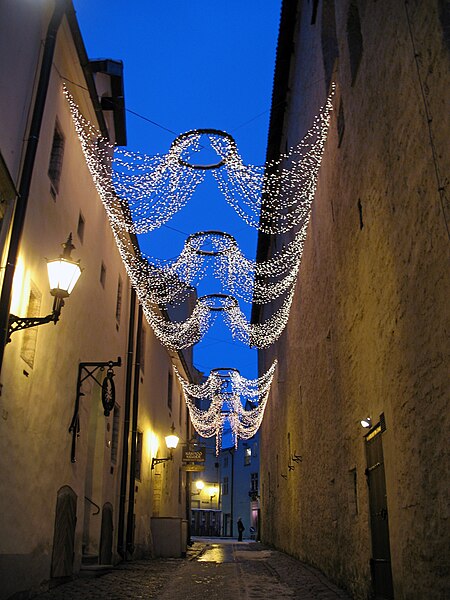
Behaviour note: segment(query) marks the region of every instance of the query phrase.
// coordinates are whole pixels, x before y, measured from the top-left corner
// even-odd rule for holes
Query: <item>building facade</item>
[[[449,5],[446,1],[414,2],[308,0],[283,3],[274,84],[268,151],[269,161],[297,144],[308,130],[335,83],[333,110],[288,327],[274,346],[259,353],[260,374],[277,358],[278,366],[261,431],[261,466],[262,540],[318,567],[357,598],[446,598],[449,590],[448,540],[448,445],[449,271],[448,135],[450,130],[449,95],[450,60]],[[275,255],[290,238],[259,234],[258,252],[260,260]],[[264,321],[270,314],[270,308],[252,313],[254,321]],[[371,420],[366,430],[359,423],[368,416]]]
[[[0,9],[0,169],[2,274],[8,272],[10,262],[15,268],[9,304],[6,274],[2,281],[2,311],[21,317],[37,317],[52,313],[45,261],[60,254],[60,246],[72,232],[73,258],[80,261],[82,274],[70,297],[66,300],[59,322],[12,332],[10,343],[2,343],[3,361],[1,368],[0,497],[0,598],[31,594],[77,574],[82,568],[91,568],[158,553],[157,540],[167,523],[184,533],[189,504],[189,485],[178,448],[170,455],[163,439],[172,430],[180,437],[180,445],[191,438],[190,422],[173,366],[188,380],[193,378],[192,352],[170,352],[163,348],[144,319],[131,286],[104,208],[89,171],[62,87],[65,83],[84,117],[114,145],[126,145],[122,68],[118,60],[88,60],[71,1],[24,3],[11,1],[3,2]],[[184,548],[181,540],[175,552],[180,555]]]
[[[223,519],[222,526],[222,536],[236,537],[238,533],[237,528],[237,521],[240,516],[245,528],[243,537],[250,539],[259,539],[260,518],[259,501],[259,433],[248,440],[239,442],[237,449],[233,447],[222,450],[220,454],[220,475]]]

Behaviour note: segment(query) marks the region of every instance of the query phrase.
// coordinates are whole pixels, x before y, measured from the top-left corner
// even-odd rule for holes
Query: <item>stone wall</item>
[[[277,357],[279,365],[261,432],[262,539],[320,568],[359,599],[370,594],[371,543],[364,433],[359,421],[369,414],[376,424],[384,413],[387,430],[382,434],[386,479],[391,556],[395,598],[444,598],[448,577],[445,543],[448,524],[448,455],[448,342],[450,282],[448,273],[450,208],[448,202],[449,67],[450,55],[443,27],[445,2],[380,2],[358,2],[363,47],[360,62],[352,82],[347,21],[351,2],[336,2],[335,23],[338,53],[333,79],[337,85],[333,114],[289,323],[278,343],[268,351],[260,352],[260,373]],[[319,2],[316,21],[311,23],[312,2],[300,2],[280,151],[300,140],[328,91],[323,55],[329,51],[331,2]],[[337,119],[340,107],[345,119],[345,129],[339,146]],[[302,462],[292,462],[294,452],[302,457]],[[327,10],[327,23],[322,21],[324,4]]]

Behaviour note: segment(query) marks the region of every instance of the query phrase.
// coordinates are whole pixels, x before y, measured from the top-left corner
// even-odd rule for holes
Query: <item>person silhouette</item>
[[[245,529],[244,525],[243,525],[241,517],[239,517],[237,521],[238,535],[238,541],[242,541],[243,537],[243,532]]]

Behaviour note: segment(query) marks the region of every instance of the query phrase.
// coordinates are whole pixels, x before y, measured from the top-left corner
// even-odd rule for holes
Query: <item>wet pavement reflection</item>
[[[233,550],[233,545],[229,544],[213,544],[208,546],[204,552],[198,560],[201,562],[210,562],[221,563],[232,562],[234,561]]]

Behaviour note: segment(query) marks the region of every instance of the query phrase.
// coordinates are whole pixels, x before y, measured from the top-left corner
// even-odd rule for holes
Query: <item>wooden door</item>
[[[367,467],[366,472],[369,491],[369,498],[370,520],[372,543],[372,553],[371,564],[372,582],[376,599],[390,600],[394,598],[391,565],[387,501],[381,424],[366,436],[366,445]]]

